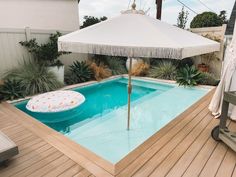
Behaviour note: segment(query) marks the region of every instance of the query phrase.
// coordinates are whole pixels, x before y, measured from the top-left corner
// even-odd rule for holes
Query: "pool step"
[[[175,87],[175,85],[169,85],[161,83],[156,83],[146,81],[148,82],[145,82],[137,80],[132,80],[132,84],[133,86],[137,86],[142,87],[149,88],[161,91],[163,91],[163,92]],[[128,80],[119,80],[116,82],[127,84],[128,82]]]

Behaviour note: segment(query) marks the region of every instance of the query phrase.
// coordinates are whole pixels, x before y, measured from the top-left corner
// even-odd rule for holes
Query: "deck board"
[[[178,177],[182,176],[187,177],[198,176],[209,177],[213,176],[220,177],[236,176],[236,153],[222,143],[215,142],[210,136],[211,130],[220,122],[211,116],[208,110],[208,105],[211,99],[212,93],[210,93],[189,109],[160,130],[156,140],[151,146],[133,161],[126,165],[125,169],[116,175],[118,177],[138,176],[143,177],[147,176],[158,177],[164,176],[171,177]],[[20,154],[10,160],[8,168],[0,167],[0,176],[8,177],[9,176],[21,177],[28,176],[35,177],[39,176],[52,177],[58,176],[63,177],[94,177],[113,176],[106,172],[103,173],[100,167],[91,166],[88,170],[85,162],[81,164],[76,160],[67,154],[60,150],[60,146],[55,146],[50,141],[52,137],[49,131],[40,135],[30,127],[31,123],[35,130],[42,127],[34,125],[26,119],[18,120],[18,115],[16,110],[5,103],[0,105],[0,130],[9,136],[19,147]],[[230,129],[236,129],[236,123],[231,121],[230,124]]]

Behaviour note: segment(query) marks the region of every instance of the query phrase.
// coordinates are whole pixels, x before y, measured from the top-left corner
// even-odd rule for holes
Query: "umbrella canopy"
[[[58,49],[61,51],[107,55],[116,56],[123,56],[130,57],[130,63],[128,89],[128,115],[127,130],[130,126],[130,97],[132,89],[131,83],[132,57],[165,58],[180,59],[221,50],[220,49],[220,44],[216,42],[190,32],[168,24],[145,15],[144,11],[139,11],[135,10],[136,5],[134,3],[131,10],[124,11],[120,16],[111,19],[72,33],[63,36],[58,39]]]
[[[216,118],[220,116],[221,114],[222,105],[223,101],[223,96],[225,91],[235,91],[236,89],[236,42],[236,28],[234,28],[234,34],[232,40],[230,44],[226,49],[224,60],[223,70],[222,73],[221,80],[216,90],[209,106],[209,108],[213,115],[215,115]],[[230,105],[229,112],[229,116],[232,118],[230,119],[236,120],[236,106]]]
[[[158,20],[150,17],[144,14],[143,11],[129,10],[124,12],[119,16],[86,28],[81,30],[79,30],[63,36],[59,38],[58,43],[59,50],[81,53],[85,53],[106,55],[132,57],[168,58],[180,59],[221,50],[220,49],[220,44],[196,34],[179,28]]]

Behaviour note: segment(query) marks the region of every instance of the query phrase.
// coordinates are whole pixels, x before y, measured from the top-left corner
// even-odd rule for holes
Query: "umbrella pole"
[[[128,79],[129,77],[128,84],[128,117],[127,126],[127,130],[131,129],[130,128],[130,108],[131,96],[132,88],[131,81],[132,67],[132,58],[128,58],[130,59],[129,66],[129,75]]]

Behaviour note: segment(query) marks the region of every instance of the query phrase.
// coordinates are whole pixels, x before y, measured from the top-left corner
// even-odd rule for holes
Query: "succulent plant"
[[[91,80],[93,77],[93,73],[90,67],[86,62],[82,61],[83,62],[76,61],[72,63],[74,64],[70,66],[69,72],[66,76],[66,83],[69,84],[73,84],[85,82]]]
[[[150,69],[149,76],[156,78],[163,79],[171,80],[175,80],[176,78],[176,74],[177,70],[176,66],[171,62],[169,61],[163,62],[165,61],[161,62],[156,66],[155,66]]]
[[[2,100],[12,100],[20,98],[23,98],[25,96],[24,93],[25,88],[22,87],[21,81],[20,81],[13,79],[8,79],[6,80],[5,80],[3,85],[0,86],[0,94],[1,98],[0,99],[2,98]]]
[[[39,64],[31,61],[27,62],[25,62],[21,64],[16,68],[9,71],[8,72],[5,78],[6,79],[16,80],[24,89],[24,95],[32,95],[40,93],[42,93],[55,90],[62,87],[64,83],[59,82],[53,72],[49,71],[48,67]]]
[[[197,85],[198,83],[202,78],[202,74],[193,66],[189,67],[191,66],[186,65],[186,66],[178,70],[180,71],[177,72],[177,76],[176,80],[179,85],[187,86],[191,87]]]

